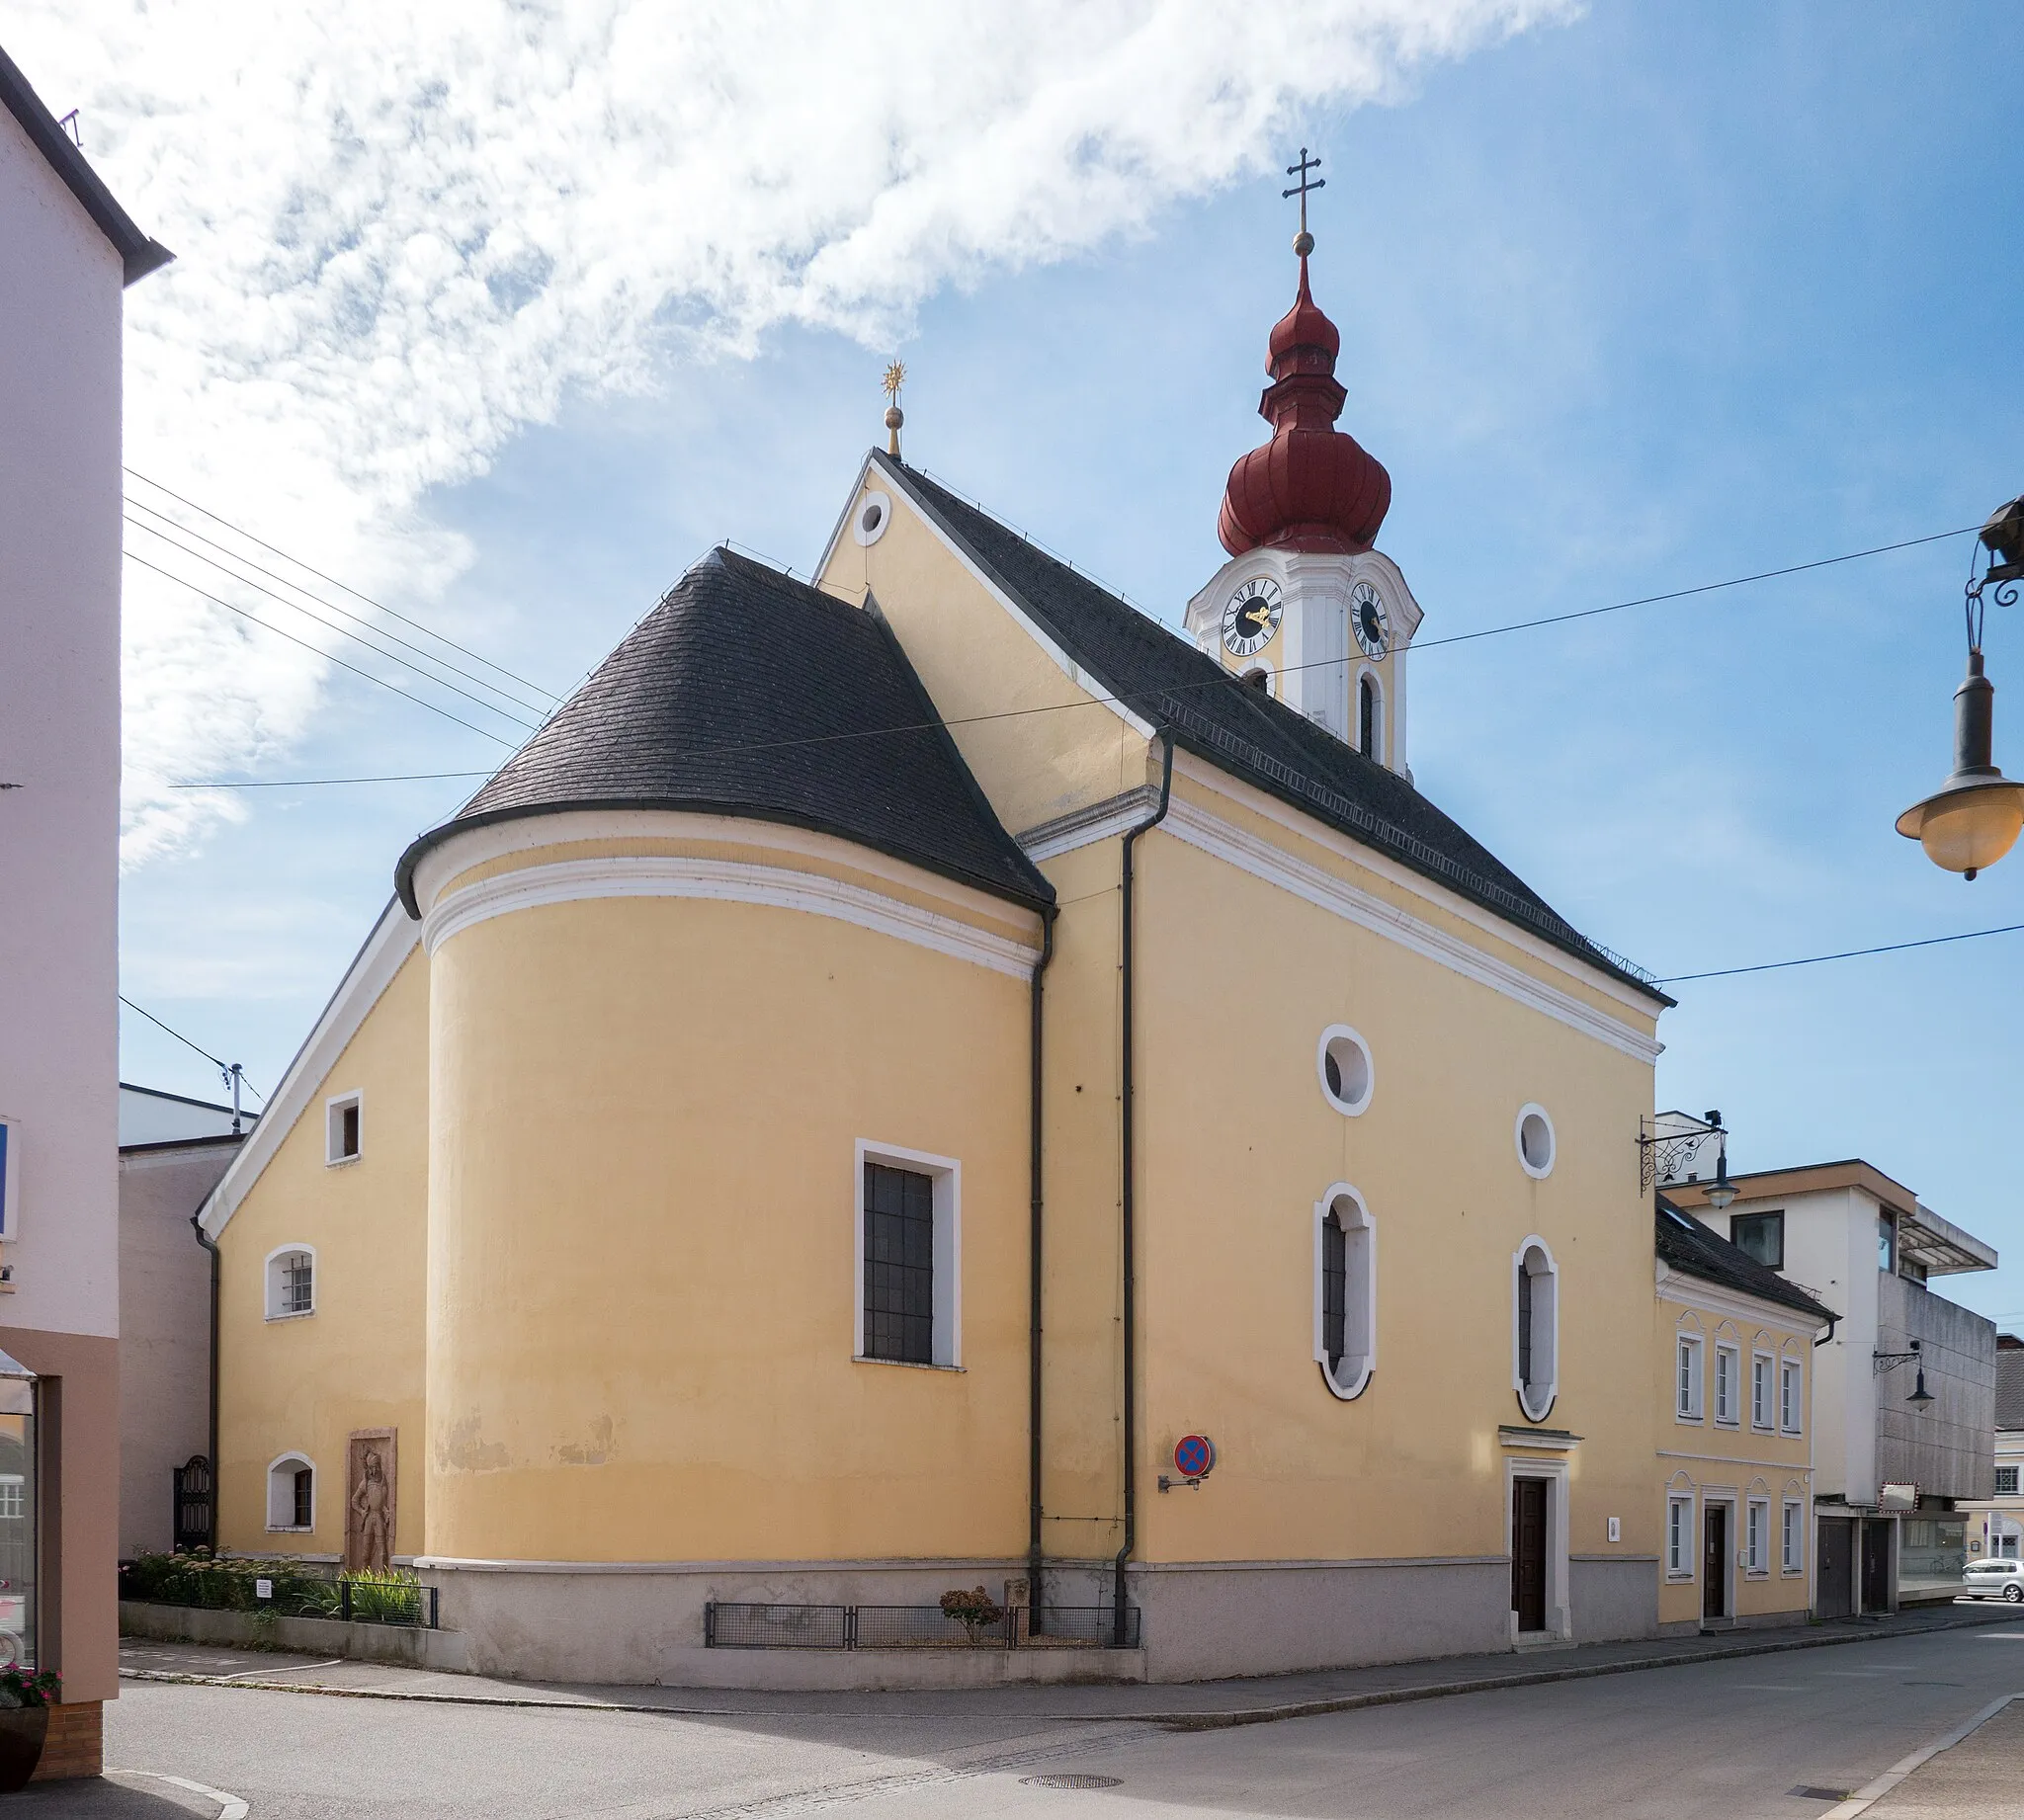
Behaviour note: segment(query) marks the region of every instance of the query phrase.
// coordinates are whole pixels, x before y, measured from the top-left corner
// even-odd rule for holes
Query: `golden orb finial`
[[[905,419],[899,404],[899,394],[905,378],[905,370],[902,363],[896,358],[888,364],[883,378],[883,388],[890,401],[885,415],[884,421],[888,431],[888,454],[896,459],[900,456],[899,431]]]

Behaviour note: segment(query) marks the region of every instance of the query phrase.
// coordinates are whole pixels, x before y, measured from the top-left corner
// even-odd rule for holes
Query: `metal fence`
[[[705,1607],[705,1645],[714,1648],[793,1648],[842,1650],[962,1648],[1138,1647],[1141,1615],[1138,1608],[1128,1608],[1121,1641],[1113,1606],[1043,1607],[1037,1628],[1027,1608],[1011,1608],[990,1623],[968,1623],[945,1614],[939,1606],[755,1604],[711,1602]]]
[[[237,1611],[426,1628],[439,1628],[439,1589],[402,1578],[319,1572],[315,1567],[291,1561],[157,1555],[120,1564],[120,1599],[174,1607]]]

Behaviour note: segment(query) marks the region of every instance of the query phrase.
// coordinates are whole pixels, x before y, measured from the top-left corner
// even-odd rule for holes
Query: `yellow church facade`
[[[477,797],[402,856],[390,904],[203,1218],[221,1255],[219,1542],[228,1549],[344,1556],[363,1448],[392,1463],[396,1554],[432,1582],[475,1668],[534,1676],[699,1685],[904,1679],[891,1657],[715,1648],[710,1610],[924,1606],[979,1583],[1050,1627],[1120,1645],[1094,1671],[1174,1680],[1654,1633],[1667,1596],[1661,1411],[1643,1381],[1660,1306],[1637,1136],[1651,1112],[1661,991],[1574,930],[1414,787],[1406,758],[1406,662],[1421,611],[1375,542],[1390,480],[1335,423],[1334,332],[1307,292],[1273,334],[1272,441],[1233,470],[1222,530],[1230,557],[1173,633],[896,457],[868,455],[810,586],[723,550],[700,563]]]

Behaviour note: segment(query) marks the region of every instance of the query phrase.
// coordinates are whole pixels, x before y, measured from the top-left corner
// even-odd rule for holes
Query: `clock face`
[[[1375,660],[1386,656],[1389,638],[1389,622],[1383,601],[1369,582],[1359,582],[1352,593],[1351,612],[1357,639],[1364,652]]]
[[[1280,624],[1283,612],[1282,592],[1277,582],[1268,577],[1258,577],[1243,583],[1230,598],[1223,614],[1222,636],[1225,649],[1233,656],[1251,656],[1270,641]]]

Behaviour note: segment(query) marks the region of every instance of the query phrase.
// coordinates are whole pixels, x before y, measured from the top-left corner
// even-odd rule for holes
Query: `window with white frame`
[[[1804,1572],[1805,1538],[1804,1503],[1800,1500],[1787,1498],[1783,1505],[1782,1561],[1783,1572],[1795,1574]]]
[[[1513,1258],[1513,1296],[1514,1383],[1523,1413],[1531,1421],[1543,1421],[1550,1413],[1558,1390],[1558,1274],[1556,1265],[1543,1240],[1530,1238]]]
[[[1529,1104],[1520,1109],[1514,1128],[1514,1140],[1521,1167],[1527,1175],[1536,1179],[1544,1179],[1552,1173],[1557,1155],[1557,1138],[1551,1118],[1544,1108],[1536,1104]]]
[[[283,1455],[271,1464],[268,1475],[267,1529],[271,1531],[306,1531],[314,1530],[314,1466],[306,1457],[294,1453]]]
[[[1753,1353],[1751,1365],[1751,1422],[1754,1429],[1769,1431],[1773,1424],[1774,1357],[1767,1353]]]
[[[1676,1493],[1668,1495],[1666,1529],[1666,1571],[1670,1578],[1691,1579],[1694,1571],[1694,1501],[1692,1493]]]
[[[1800,1359],[1788,1358],[1780,1362],[1780,1407],[1779,1426],[1784,1433],[1797,1435],[1804,1429],[1804,1366]]]
[[[1747,1501],[1745,1530],[1745,1567],[1749,1574],[1762,1574],[1768,1572],[1768,1549],[1769,1504],[1766,1499],[1752,1498]]]
[[[1704,1343],[1700,1335],[1682,1332],[1677,1339],[1676,1379],[1676,1415],[1681,1420],[1700,1422],[1704,1414]]]
[[[354,1092],[330,1099],[326,1104],[326,1163],[332,1166],[357,1160],[362,1154],[362,1093]]]
[[[1994,1479],[1994,1496],[2016,1496],[2019,1492],[2020,1468],[2015,1465],[2000,1465],[1995,1468]]]
[[[15,1521],[24,1519],[27,1513],[25,1474],[0,1474],[0,1520]]]
[[[858,1143],[857,1248],[858,1272],[856,1358],[865,1361],[953,1367],[961,1366],[960,1165],[953,1159],[870,1145]]]
[[[1315,1356],[1329,1389],[1344,1401],[1358,1396],[1367,1385],[1375,1365],[1376,1287],[1375,1282],[1375,1222],[1357,1190],[1340,1183],[1315,1204]]]
[[[266,1269],[266,1317],[270,1322],[313,1314],[315,1307],[315,1255],[312,1247],[298,1245],[279,1248],[268,1257]]]
[[[1739,1348],[1718,1342],[1716,1350],[1715,1389],[1715,1420],[1720,1424],[1738,1424],[1738,1405],[1740,1361]]]
[[[1374,1069],[1369,1044],[1354,1028],[1337,1024],[1323,1030],[1317,1046],[1316,1065],[1322,1091],[1331,1108],[1349,1117],[1359,1116],[1370,1106],[1374,1085]]]

